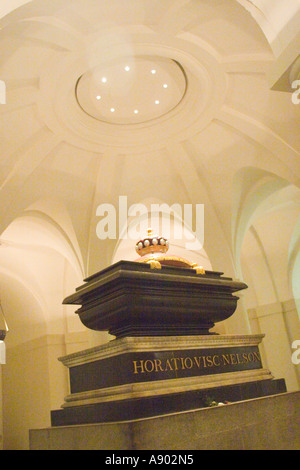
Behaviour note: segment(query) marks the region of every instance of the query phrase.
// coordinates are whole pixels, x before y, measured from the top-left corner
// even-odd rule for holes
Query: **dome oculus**
[[[79,79],[76,86],[76,94],[77,102],[85,113],[100,121],[115,124],[136,124],[155,119],[169,112],[179,104],[185,93],[187,84],[185,74],[181,66],[175,60],[161,57],[138,57],[119,59],[99,66],[83,74]]]

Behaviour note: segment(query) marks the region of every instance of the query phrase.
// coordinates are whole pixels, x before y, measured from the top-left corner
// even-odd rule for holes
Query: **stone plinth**
[[[66,356],[59,359],[69,370],[71,393],[65,399],[62,409],[51,411],[51,421],[53,426],[60,426],[77,424],[128,420],[193,409],[205,406],[211,401],[230,402],[286,392],[284,380],[274,380],[270,372],[263,368],[258,346],[264,335],[210,335],[194,336],[172,337],[127,337],[114,340],[104,345]]]

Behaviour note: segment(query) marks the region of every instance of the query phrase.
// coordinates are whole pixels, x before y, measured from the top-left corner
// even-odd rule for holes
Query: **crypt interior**
[[[5,85],[5,102],[0,103],[0,300],[8,330],[5,340],[6,360],[0,367],[0,449],[29,449],[29,429],[50,427],[50,410],[59,408],[68,392],[68,375],[58,357],[105,343],[112,338],[107,333],[88,330],[75,313],[76,307],[62,303],[86,278],[120,260],[136,260],[135,240],[125,235],[121,220],[137,234],[148,222],[140,207],[150,212],[152,204],[194,208],[203,204],[203,246],[186,249],[186,243],[175,236],[175,226],[184,223],[184,212],[173,218],[169,238],[172,253],[193,260],[205,269],[218,271],[247,284],[248,288],[241,293],[237,309],[233,316],[215,325],[214,332],[223,335],[265,334],[261,349],[263,362],[276,378],[284,378],[289,392],[300,391],[300,366],[292,362],[293,342],[300,340],[300,95],[300,0],[264,0],[2,0],[0,7],[0,79]],[[113,236],[101,239],[98,226],[106,204],[115,208],[116,224]],[[127,213],[119,205],[126,197]],[[195,231],[195,227],[186,227],[186,233]]]

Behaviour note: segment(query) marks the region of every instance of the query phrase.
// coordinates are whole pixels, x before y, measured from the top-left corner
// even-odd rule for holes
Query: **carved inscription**
[[[258,346],[231,347],[187,349],[166,351],[142,351],[116,355],[96,361],[87,362],[70,368],[70,379],[71,393],[79,393],[83,391],[99,389],[133,383],[147,382],[180,378],[193,377],[257,369],[263,368]]]
[[[204,355],[180,357],[181,356],[164,359],[148,359],[134,360],[132,361],[134,374],[154,374],[160,372],[177,371],[199,369],[221,368],[223,372],[226,367],[230,368],[233,366],[241,364],[246,366],[252,363],[261,363],[261,358],[259,352],[246,352],[242,353],[234,353],[222,354]]]

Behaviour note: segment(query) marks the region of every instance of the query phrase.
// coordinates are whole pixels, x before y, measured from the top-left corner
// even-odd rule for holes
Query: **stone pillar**
[[[297,373],[297,369],[291,360],[292,350],[291,346],[293,339],[298,339],[299,329],[296,308],[293,300],[284,302],[278,302],[249,309],[248,313],[253,333],[265,332],[265,338],[263,343],[262,354],[265,364],[272,372],[275,378],[284,376],[288,391],[294,391],[299,390],[299,377]]]

